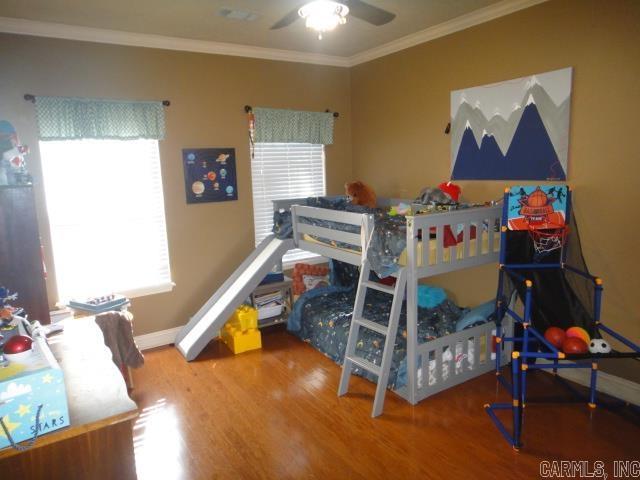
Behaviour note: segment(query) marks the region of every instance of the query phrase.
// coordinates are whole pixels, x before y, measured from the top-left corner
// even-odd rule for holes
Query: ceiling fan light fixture
[[[330,0],[316,0],[301,7],[298,12],[299,16],[305,19],[305,23],[306,27],[317,31],[319,39],[322,39],[322,33],[333,30],[338,26],[346,23],[346,17],[349,13],[349,9],[346,5]]]

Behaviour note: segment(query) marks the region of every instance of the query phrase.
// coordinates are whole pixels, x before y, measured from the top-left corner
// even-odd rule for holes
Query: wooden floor
[[[341,368],[312,348],[284,332],[278,331],[263,335],[264,349],[235,356],[214,341],[197,360],[188,364],[172,346],[146,352],[146,365],[134,373],[135,387],[133,395],[142,412],[133,433],[139,479],[260,479],[305,479],[514,478],[540,478],[539,465],[544,460],[602,460],[612,479],[613,460],[640,460],[640,426],[622,415],[600,408],[592,411],[585,405],[527,405],[525,417],[524,449],[517,454],[507,445],[482,408],[485,402],[509,400],[497,387],[494,375],[488,374],[434,396],[413,407],[394,394],[388,392],[383,417],[370,419],[374,385],[356,376],[351,380],[351,393],[341,398],[335,396]],[[548,374],[538,372],[530,376],[531,396],[563,392]]]

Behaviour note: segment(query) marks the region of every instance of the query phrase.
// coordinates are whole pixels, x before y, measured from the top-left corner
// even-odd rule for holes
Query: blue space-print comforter
[[[331,286],[310,290],[299,297],[288,320],[288,330],[320,351],[340,365],[343,360],[350,327],[358,275],[358,268],[335,261],[331,261]],[[449,300],[445,300],[435,308],[426,309],[418,308],[418,338],[421,343],[455,332],[457,321],[465,311]],[[402,309],[397,336],[395,342],[388,386],[394,390],[406,384],[406,301]],[[369,289],[365,302],[364,317],[384,325],[388,324],[392,300],[388,294]],[[361,329],[356,349],[356,354],[380,366],[384,345],[384,336],[367,329]],[[357,368],[355,373],[373,381],[378,380],[368,372]]]

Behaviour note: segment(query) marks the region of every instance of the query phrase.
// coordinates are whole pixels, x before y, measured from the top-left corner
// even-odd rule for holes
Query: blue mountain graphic
[[[559,162],[557,155],[534,102],[530,102],[525,108],[506,155],[502,154],[493,136],[484,135],[479,148],[470,127],[465,128],[452,174],[452,179],[486,179],[509,180],[566,180],[566,175]]]

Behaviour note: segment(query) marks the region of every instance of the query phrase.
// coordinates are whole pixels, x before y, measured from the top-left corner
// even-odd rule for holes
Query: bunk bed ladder
[[[369,262],[365,257],[362,264],[351,324],[347,343],[338,393],[339,397],[347,393],[350,376],[354,367],[359,367],[377,376],[378,378],[372,413],[372,417],[377,417],[382,413],[398,326],[406,285],[406,271],[404,267],[398,271],[395,287],[385,285],[369,280],[371,270]],[[368,320],[363,317],[366,294],[368,289],[373,289],[387,293],[393,296],[393,301],[387,326]],[[377,365],[363,358],[356,355],[356,347],[359,331],[361,327],[377,332],[385,337],[385,341],[381,363]]]

